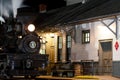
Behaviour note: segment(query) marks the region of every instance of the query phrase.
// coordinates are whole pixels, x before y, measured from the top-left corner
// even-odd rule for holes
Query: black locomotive
[[[1,79],[3,77],[9,78],[10,77],[17,76],[34,77],[40,75],[46,74],[46,69],[48,62],[48,55],[44,54],[40,54],[39,52],[41,44],[40,43],[40,38],[34,30],[35,28],[32,24],[28,26],[23,26],[20,22],[15,19],[11,18],[13,19],[10,19],[6,20],[6,22],[2,24],[0,24],[0,75]],[[31,29],[32,27],[32,31]]]

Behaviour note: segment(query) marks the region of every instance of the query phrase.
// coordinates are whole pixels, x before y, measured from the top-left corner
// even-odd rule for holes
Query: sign
[[[119,44],[116,40],[115,47],[115,49],[118,50],[119,46]]]

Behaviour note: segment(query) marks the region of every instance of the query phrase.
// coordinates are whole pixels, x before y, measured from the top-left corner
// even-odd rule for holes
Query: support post
[[[117,16],[115,17],[116,25],[116,39],[120,38],[119,37],[119,21]]]

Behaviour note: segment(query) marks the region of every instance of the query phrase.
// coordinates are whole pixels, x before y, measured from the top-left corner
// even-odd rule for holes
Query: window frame
[[[90,43],[90,30],[82,30],[82,44],[85,44]]]
[[[66,61],[70,61],[71,57],[71,53],[72,41],[72,36],[70,35],[66,35]]]

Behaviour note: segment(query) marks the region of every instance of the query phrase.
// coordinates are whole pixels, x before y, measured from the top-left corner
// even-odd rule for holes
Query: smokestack
[[[40,4],[39,7],[39,12],[41,13],[45,13],[47,10],[47,5],[45,4]]]

